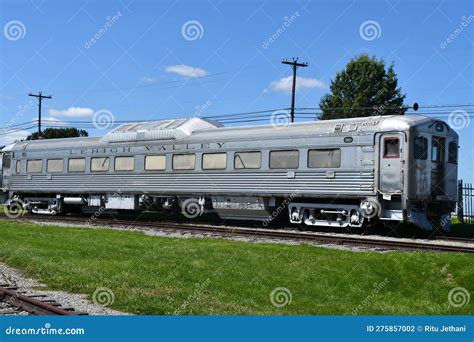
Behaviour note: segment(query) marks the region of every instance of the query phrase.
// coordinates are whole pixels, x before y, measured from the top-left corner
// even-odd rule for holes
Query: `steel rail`
[[[58,315],[65,316],[78,315],[82,314],[72,310],[67,310],[63,308],[50,304],[41,301],[26,295],[24,295],[8,288],[0,287],[0,300],[9,304],[19,309],[27,312],[33,315]]]

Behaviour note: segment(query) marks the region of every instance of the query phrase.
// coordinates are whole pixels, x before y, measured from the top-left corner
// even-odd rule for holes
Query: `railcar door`
[[[399,133],[386,133],[381,135],[380,134],[379,147],[379,190],[385,193],[393,194],[396,193],[401,193],[403,186],[403,166],[404,160],[403,156],[404,148],[403,149],[404,142],[403,135]]]
[[[447,137],[446,145],[447,147],[447,159],[445,176],[446,182],[445,192],[449,199],[449,200],[456,201],[457,199],[457,184],[458,180],[457,176],[458,172],[458,146],[456,138],[452,137]]]
[[[2,159],[2,163],[1,167],[2,171],[1,180],[1,188],[5,190],[9,188],[10,184],[11,166],[11,158],[10,154],[4,154]]]
[[[445,160],[446,156],[445,137],[434,136],[432,137],[431,154],[431,179],[432,189],[431,189],[433,197],[441,196],[445,196]]]

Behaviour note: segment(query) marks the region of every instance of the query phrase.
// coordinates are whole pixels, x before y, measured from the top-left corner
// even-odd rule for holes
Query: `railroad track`
[[[440,235],[433,236],[435,240],[450,241],[455,242],[474,243],[474,238],[473,238],[453,237]]]
[[[65,308],[55,301],[47,299],[48,296],[31,294],[27,295],[25,291],[19,291],[17,287],[11,286],[7,284],[2,284],[0,287],[0,300],[2,303],[2,307],[0,311],[0,315],[17,315],[23,313],[31,315],[58,315],[62,316],[81,315],[86,315],[83,313],[74,311],[74,308]]]
[[[21,219],[31,219],[37,221],[53,221],[104,226],[119,226],[126,229],[143,230],[177,231],[182,232],[210,234],[228,237],[255,237],[264,239],[281,240],[287,240],[319,244],[328,244],[350,246],[361,246],[374,248],[428,251],[474,253],[474,244],[472,239],[463,239],[435,241],[431,240],[426,240],[422,241],[403,238],[399,239],[393,238],[358,236],[354,236],[342,234],[333,234],[309,232],[302,232],[291,230],[280,230],[255,228],[232,226],[223,226],[199,223],[180,223],[164,221],[152,222],[148,221],[126,220],[121,220],[102,218],[97,218],[92,222],[83,217],[71,216],[43,216],[27,214],[21,217]],[[449,244],[453,242],[459,243],[457,245]]]

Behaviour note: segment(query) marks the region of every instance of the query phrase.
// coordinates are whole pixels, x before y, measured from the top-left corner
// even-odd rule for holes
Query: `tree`
[[[398,86],[398,80],[392,64],[387,69],[383,59],[378,60],[374,57],[363,54],[350,60],[345,69],[338,73],[335,79],[331,81],[330,89],[331,93],[324,95],[320,102],[320,106],[322,113],[319,118],[322,120],[331,119],[369,116],[376,115],[384,115],[403,114],[407,109],[403,103],[406,95],[402,94],[401,90]]]
[[[88,137],[88,132],[84,130],[75,128],[46,128],[42,133],[41,139],[46,139],[69,138],[78,137]],[[35,132],[27,137],[26,140],[38,140],[38,132]]]

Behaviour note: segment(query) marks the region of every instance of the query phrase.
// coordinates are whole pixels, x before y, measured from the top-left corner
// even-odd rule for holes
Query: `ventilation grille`
[[[155,121],[132,123],[123,124],[105,135],[101,140],[104,142],[127,142],[138,141],[161,140],[175,140],[184,138],[191,135],[194,132],[201,130],[222,127],[219,123],[197,118],[192,118],[190,119],[179,119]]]

